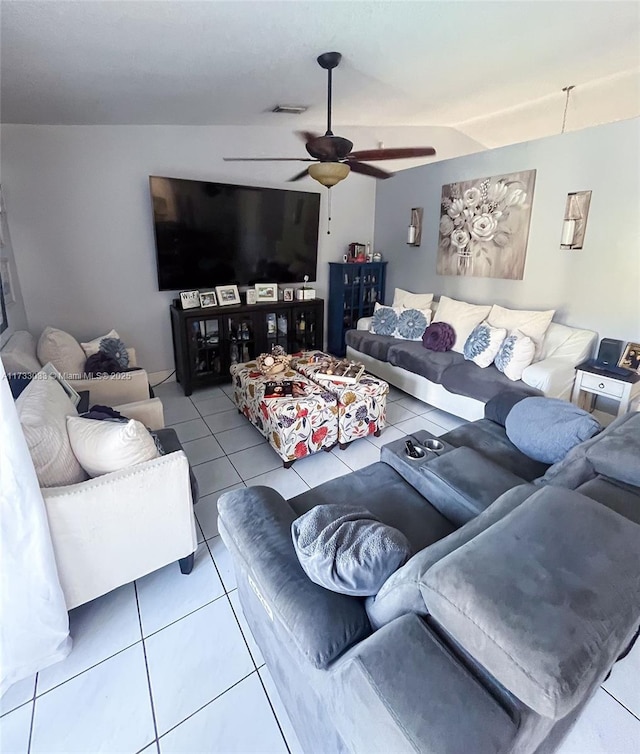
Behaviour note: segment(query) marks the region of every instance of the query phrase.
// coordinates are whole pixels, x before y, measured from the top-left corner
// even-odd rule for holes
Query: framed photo
[[[183,309],[199,308],[201,304],[200,303],[200,294],[198,290],[192,291],[184,291],[180,293],[180,297],[181,303]]]
[[[43,366],[42,371],[50,377],[56,380],[61,386],[69,398],[76,407],[80,401],[80,396],[78,392],[63,378],[61,374],[50,361]]]
[[[241,303],[237,285],[230,285],[226,286],[216,286],[215,290],[218,300],[219,306],[237,305]]]
[[[15,296],[9,261],[8,259],[0,259],[0,280],[5,303],[7,305],[15,304]]]
[[[631,342],[628,342],[617,366],[625,368],[640,374],[640,344]]]
[[[200,292],[200,307],[204,308],[217,306],[217,299],[215,291],[206,291],[204,292]]]
[[[246,291],[246,302],[248,305],[252,305],[256,303],[256,293],[255,288],[251,288]]]
[[[294,289],[292,288],[284,288],[283,293],[283,300],[286,302],[292,302],[294,299]]]
[[[277,283],[262,283],[255,285],[256,297],[257,302],[273,302],[278,300],[278,287]]]

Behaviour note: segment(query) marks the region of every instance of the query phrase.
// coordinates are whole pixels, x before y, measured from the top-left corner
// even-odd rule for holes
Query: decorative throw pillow
[[[292,537],[295,550],[303,570],[313,582],[331,591],[354,596],[366,596],[375,595],[388,577],[408,559],[411,554],[410,544],[402,532],[381,522],[365,509],[356,509],[349,505],[328,504],[316,506],[292,523]]]
[[[463,353],[465,343],[472,330],[481,322],[486,319],[492,306],[474,305],[441,296],[433,322],[445,322],[451,325],[455,331],[456,339],[452,347],[453,351]]]
[[[9,339],[2,349],[0,355],[7,374],[31,373],[40,372],[41,365],[37,358],[35,341],[32,335],[27,331],[16,331]]]
[[[564,400],[536,396],[526,398],[513,406],[505,421],[505,430],[510,441],[525,455],[543,463],[553,464],[562,460],[572,448],[597,434],[602,428],[598,421],[589,413]]]
[[[505,338],[495,359],[495,365],[499,371],[503,372],[510,380],[516,381],[521,379],[524,369],[532,363],[535,352],[535,344],[529,337],[516,330]]]
[[[41,365],[51,362],[66,380],[71,375],[81,375],[83,371],[86,355],[77,340],[72,336],[64,331],[47,326],[39,338],[37,349],[37,355]]]
[[[392,307],[403,307],[411,309],[414,308],[422,311],[429,310],[433,299],[433,293],[420,294],[412,293],[395,287]]]
[[[111,331],[88,342],[83,342],[80,344],[84,351],[87,357],[95,353],[100,349],[100,345],[103,339],[108,338],[106,339],[112,338],[119,339],[119,335],[113,328]]]
[[[395,337],[406,340],[418,341],[422,339],[424,333],[429,323],[428,319],[423,312],[417,309],[403,309],[398,316]]]
[[[39,372],[16,399],[16,409],[39,482],[40,487],[54,487],[75,484],[86,480],[87,476],[74,455],[67,431],[66,421],[68,416],[77,417],[77,410],[59,383],[44,372]]]
[[[492,364],[499,351],[502,344],[507,334],[506,328],[493,328],[485,322],[476,326],[468,338],[465,344],[463,353],[466,360],[471,360],[481,368],[485,368]]]
[[[452,326],[444,322],[434,322],[427,327],[422,338],[424,347],[430,350],[443,352],[450,350],[456,338],[454,330]]]
[[[391,307],[379,306],[374,312],[370,327],[370,332],[377,335],[394,336],[398,322],[398,311]]]
[[[108,338],[106,337],[101,340],[99,350],[107,356],[114,360],[123,368],[127,368],[129,364],[129,357],[125,345],[121,339],[117,338]]]
[[[157,458],[160,455],[153,438],[141,422],[132,419],[125,423],[108,421],[100,421],[71,416],[67,420],[67,427],[72,449],[80,464],[91,477],[106,474]]]
[[[512,310],[494,304],[487,319],[488,324],[495,327],[505,328],[509,331],[518,330],[533,340],[535,347],[535,359],[539,358],[542,350],[542,346],[545,335],[555,313],[555,310],[536,311]]]

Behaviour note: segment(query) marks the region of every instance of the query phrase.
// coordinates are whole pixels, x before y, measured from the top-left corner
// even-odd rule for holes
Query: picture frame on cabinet
[[[194,308],[198,308],[201,306],[200,299],[200,294],[199,290],[194,290],[190,291],[184,291],[180,292],[180,297],[181,305],[183,310]]]
[[[260,283],[255,285],[256,297],[257,303],[266,302],[274,302],[278,300],[278,283]]]
[[[252,305],[256,304],[256,293],[255,288],[249,288],[246,292],[246,301],[247,305]]]
[[[200,293],[200,307],[205,308],[217,306],[217,299],[215,291],[206,291]]]
[[[294,289],[292,288],[284,288],[283,291],[283,300],[286,302],[290,302],[294,301]]]
[[[217,295],[219,305],[222,306],[236,305],[240,304],[240,297],[237,285],[230,285],[226,286],[216,286],[215,291]]]

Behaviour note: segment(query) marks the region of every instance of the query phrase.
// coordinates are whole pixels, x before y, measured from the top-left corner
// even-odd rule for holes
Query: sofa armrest
[[[141,369],[109,375],[67,381],[78,392],[86,390],[90,393],[90,405],[97,404],[111,406],[141,401],[149,399],[149,385],[148,376],[145,370]]]
[[[115,406],[112,408],[128,418],[138,420],[151,430],[159,430],[164,428],[163,405],[159,398],[154,398]]]
[[[550,357],[534,363],[524,369],[521,380],[526,384],[543,392],[546,397],[562,399],[569,399],[571,394],[575,377],[575,365],[571,359],[557,357]]]
[[[234,565],[246,578],[265,611],[265,620],[276,621],[280,632],[314,667],[324,668],[349,647],[369,634],[371,629],[362,600],[327,590],[311,581],[302,569],[294,549],[290,527],[297,515],[286,500],[274,489],[257,486],[226,493],[218,501],[219,531],[234,560]]]
[[[356,329],[361,330],[369,331],[373,317],[363,317],[358,320]]]
[[[508,713],[453,654],[417,615],[405,615],[377,631],[351,650],[331,668],[331,693],[325,694],[331,706],[331,716],[350,752],[469,752],[484,754],[507,751],[517,732],[516,725]]]
[[[197,544],[187,457],[183,452],[175,452],[141,464],[74,485],[42,489],[60,579],[68,609],[85,602],[194,552]]]

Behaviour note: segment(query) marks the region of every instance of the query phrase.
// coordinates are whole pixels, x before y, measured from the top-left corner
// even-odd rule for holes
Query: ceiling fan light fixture
[[[324,186],[330,188],[348,176],[350,172],[350,168],[348,164],[337,162],[318,162],[310,165],[308,169],[309,175]]]

